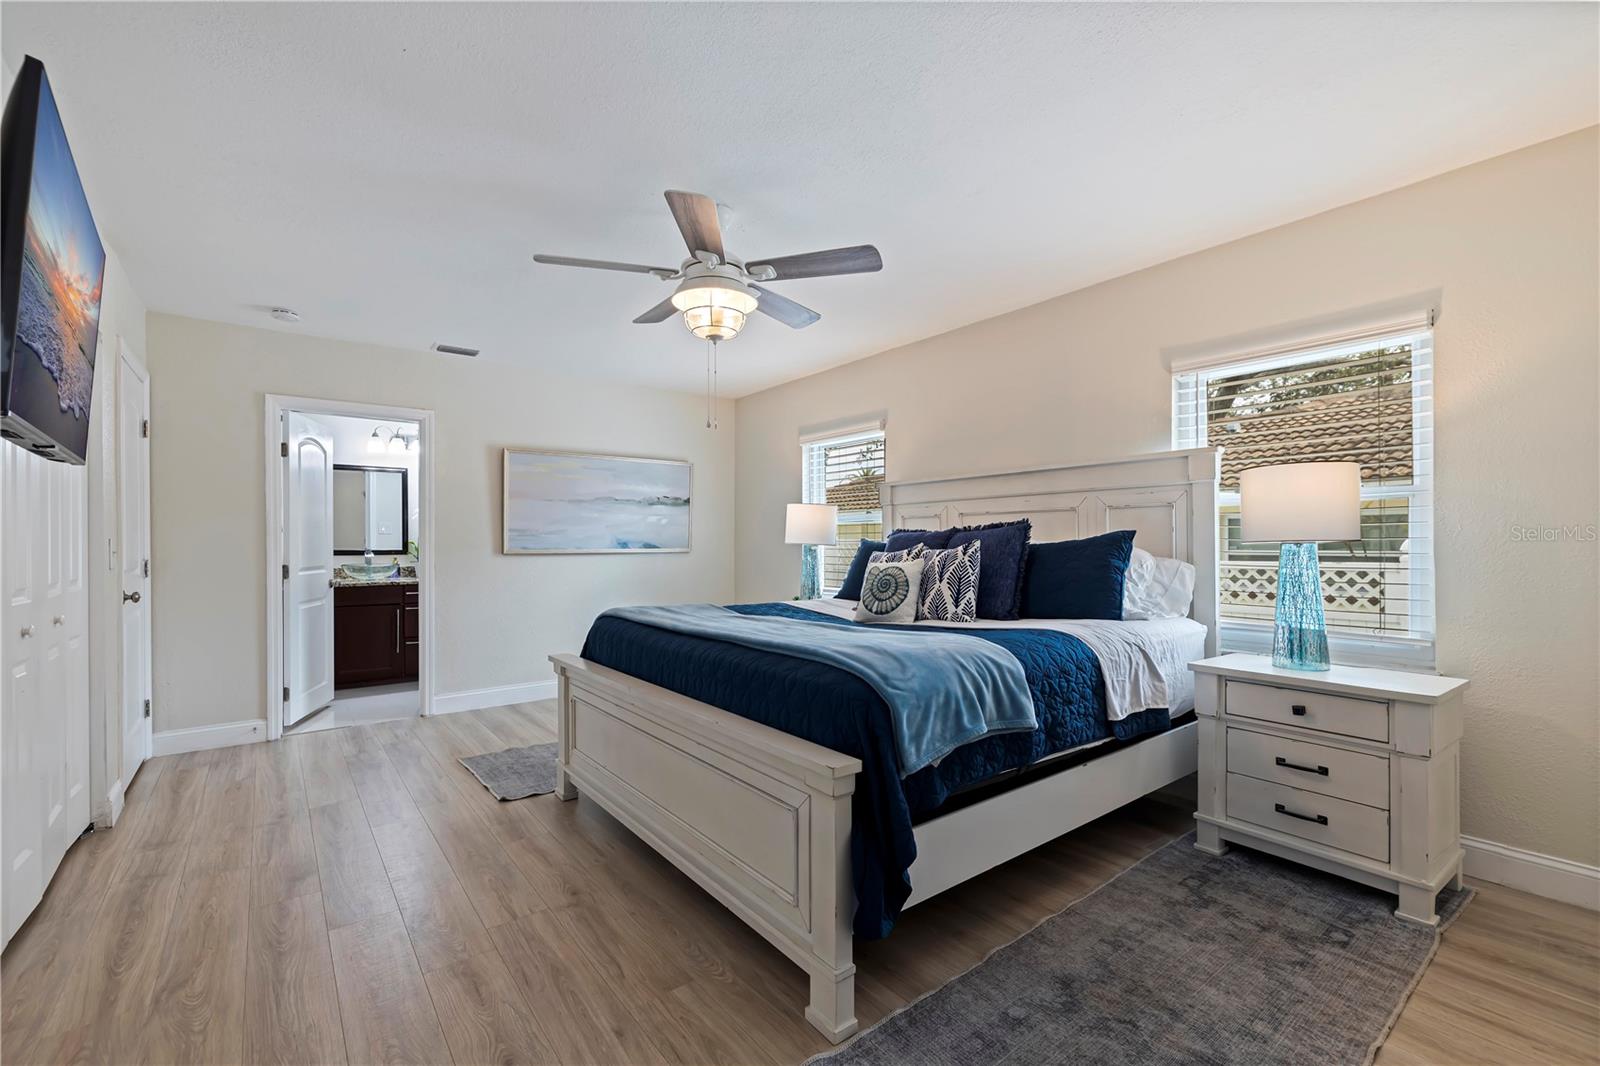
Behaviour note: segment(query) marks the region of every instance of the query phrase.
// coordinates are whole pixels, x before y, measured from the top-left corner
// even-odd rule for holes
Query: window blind
[[[1277,543],[1246,543],[1239,538],[1239,473],[1252,467],[1314,461],[1354,461],[1361,465],[1361,539],[1319,545],[1325,612],[1331,636],[1431,646],[1434,634],[1432,333],[1422,330],[1175,373],[1173,377],[1173,438],[1175,447],[1222,446],[1219,500],[1219,580],[1225,646],[1229,643],[1226,623],[1270,628],[1276,605]]]
[[[820,593],[830,594],[839,589],[862,539],[881,539],[883,529],[879,490],[884,480],[884,433],[874,430],[803,443],[803,502],[834,504],[838,509],[837,546],[817,546]]]

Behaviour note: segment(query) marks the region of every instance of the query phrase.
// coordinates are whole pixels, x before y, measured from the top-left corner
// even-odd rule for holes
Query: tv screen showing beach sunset
[[[9,401],[10,411],[47,434],[73,456],[82,457],[86,446],[105,255],[85,197],[49,83],[42,75],[19,284],[17,318]]]

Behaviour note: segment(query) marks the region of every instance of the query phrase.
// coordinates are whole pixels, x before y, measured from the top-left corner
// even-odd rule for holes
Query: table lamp
[[[785,532],[785,543],[804,545],[801,595],[807,599],[820,594],[820,581],[815,553],[808,549],[810,545],[837,545],[837,505],[792,503],[787,505]]]
[[[1360,465],[1354,462],[1314,462],[1255,468],[1240,473],[1242,542],[1281,542],[1278,574],[1272,659],[1274,667],[1323,672],[1330,667],[1317,548],[1317,542],[1360,540]]]

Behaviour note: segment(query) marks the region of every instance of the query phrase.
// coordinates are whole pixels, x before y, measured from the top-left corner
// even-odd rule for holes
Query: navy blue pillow
[[[901,529],[891,532],[886,541],[887,546],[884,550],[892,552],[906,550],[920,543],[930,550],[942,550],[948,546],[953,530],[930,531],[926,530],[908,530]]]
[[[1024,567],[1031,530],[1031,522],[1024,520],[952,529],[947,548],[956,548],[974,540],[982,543],[977,592],[977,614],[980,619],[1011,620],[1018,618],[1021,606]]]
[[[1124,530],[1082,539],[1034,544],[1029,548],[1023,595],[1022,616],[1028,618],[1121,619],[1125,581],[1135,535],[1133,530]]]
[[[871,553],[886,550],[884,541],[864,540],[859,543],[857,552],[852,561],[836,598],[859,600],[866,571]]]

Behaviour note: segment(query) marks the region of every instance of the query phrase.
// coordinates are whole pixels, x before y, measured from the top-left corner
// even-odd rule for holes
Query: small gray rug
[[[830,1064],[1102,1064],[1362,1064],[1369,1063],[1435,951],[1440,932],[1472,897],[1472,889],[1441,892],[1439,929],[1394,918],[1394,896],[1237,847],[1218,859],[1193,849],[1193,834],[1169,844],[948,983],[859,1035],[852,1043],[809,1060]]]
[[[554,742],[513,748],[465,758],[459,760],[498,800],[507,801],[553,792],[555,788],[558,745]]]

